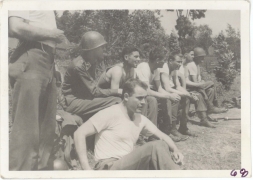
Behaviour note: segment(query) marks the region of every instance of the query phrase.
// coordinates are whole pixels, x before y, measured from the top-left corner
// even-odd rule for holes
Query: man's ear
[[[124,55],[124,59],[127,60],[128,60],[128,55]]]
[[[129,97],[129,94],[128,93],[124,93],[124,101],[128,101]]]

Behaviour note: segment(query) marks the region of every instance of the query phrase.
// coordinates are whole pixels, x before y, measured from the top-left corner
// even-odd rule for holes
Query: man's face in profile
[[[133,51],[133,52],[127,55],[124,56],[126,57],[124,57],[128,64],[129,65],[131,66],[129,67],[136,68],[140,61],[140,55],[138,51]]]
[[[139,86],[136,86],[134,90],[134,93],[130,96],[128,97],[127,104],[127,108],[128,110],[133,112],[134,113],[141,113],[142,111],[142,109],[146,102],[147,92],[148,91]]]
[[[190,51],[190,52],[185,54],[185,63],[188,63],[193,61],[194,55],[194,51]]]

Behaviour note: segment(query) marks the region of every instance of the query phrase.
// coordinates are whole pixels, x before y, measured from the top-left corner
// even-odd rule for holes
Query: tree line
[[[205,18],[205,14],[206,10],[166,10],[170,13],[177,13],[176,28],[177,32],[172,31],[170,35],[166,34],[164,28],[162,27],[160,19],[162,15],[160,10],[135,10],[131,11],[127,10],[88,10],[71,12],[66,10],[60,17],[55,10],[56,19],[58,28],[64,31],[67,38],[71,44],[70,53],[71,57],[75,57],[79,55],[78,45],[83,33],[91,30],[100,32],[108,43],[106,47],[107,51],[106,62],[105,67],[121,61],[120,53],[124,46],[133,45],[140,49],[142,58],[147,60],[149,51],[155,47],[163,48],[169,52],[181,52],[184,48],[200,46],[208,53],[208,47],[213,46],[215,54],[219,61],[219,67],[216,68],[217,80],[226,84],[227,82],[226,76],[221,72],[226,68],[230,68],[232,71],[227,72],[231,77],[235,76],[234,67],[234,62],[240,62],[240,30],[236,31],[231,25],[227,24],[226,35],[223,31],[217,36],[213,38],[212,35],[212,29],[207,25],[202,25],[196,26],[194,22],[195,19]],[[62,57],[59,53],[58,56]],[[230,84],[226,87],[229,88]],[[230,81],[232,82],[234,78]]]

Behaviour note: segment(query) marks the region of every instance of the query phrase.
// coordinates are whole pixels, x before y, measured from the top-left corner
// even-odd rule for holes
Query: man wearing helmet
[[[62,88],[62,91],[65,97],[66,106],[65,109],[68,112],[79,115],[85,122],[88,119],[93,115],[99,111],[105,108],[110,106],[121,102],[120,98],[114,96],[120,96],[123,91],[120,89],[102,89],[96,86],[95,77],[96,64],[102,62],[104,57],[103,53],[106,42],[103,37],[99,32],[91,31],[87,32],[82,36],[80,44],[81,53],[79,57],[75,58],[68,67],[66,71]]]
[[[194,56],[193,61],[187,64],[188,73],[189,73],[187,85],[191,87],[191,89],[195,89],[196,90],[202,94],[205,100],[207,106],[208,112],[209,113],[221,113],[227,111],[227,109],[223,108],[219,108],[214,106],[214,102],[217,103],[216,90],[213,82],[211,81],[205,81],[201,79],[200,69],[200,65],[204,60],[204,58],[206,55],[205,51],[201,48],[200,47],[196,47],[193,52],[194,54]]]

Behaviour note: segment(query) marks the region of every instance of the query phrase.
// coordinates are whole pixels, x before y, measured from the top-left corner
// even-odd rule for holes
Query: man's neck
[[[200,65],[194,61],[193,61],[196,65],[196,66]]]
[[[168,64],[169,72],[170,75],[172,72],[172,68],[170,63],[166,63]]]
[[[133,111],[129,110],[127,107],[125,102],[123,100],[122,105],[123,108],[122,109],[127,116],[128,114],[129,119],[132,121],[134,121],[134,115]]]
[[[130,72],[130,70],[132,67],[126,62],[124,62],[123,65],[125,72],[125,73]]]
[[[154,65],[152,63],[148,63],[151,71],[153,74],[155,69],[156,69]]]
[[[90,66],[88,70],[89,73],[94,79],[95,77],[96,64],[90,62],[94,61],[94,59],[92,59],[88,56],[86,57],[82,56],[83,59],[85,64],[88,64],[89,62]]]

